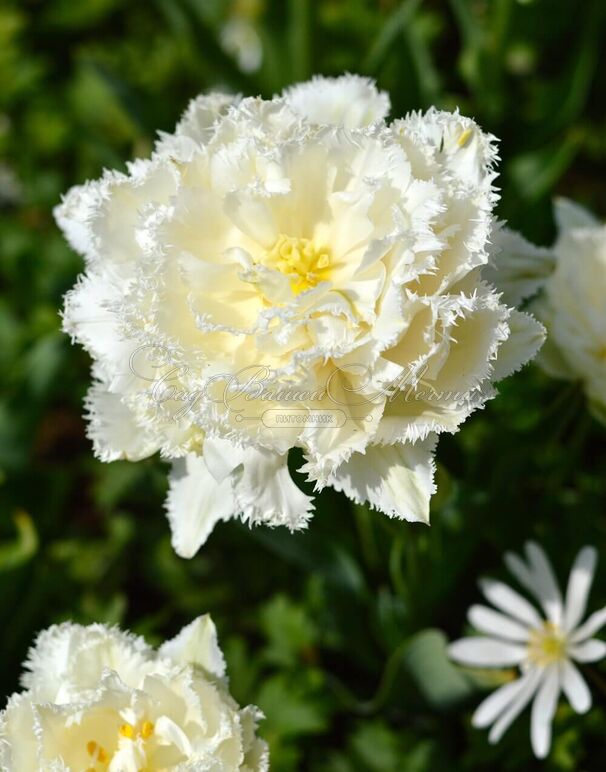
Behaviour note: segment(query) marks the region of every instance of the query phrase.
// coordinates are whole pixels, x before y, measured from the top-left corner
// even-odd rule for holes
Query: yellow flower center
[[[543,627],[532,631],[528,646],[528,651],[529,659],[535,664],[541,666],[545,666],[564,659],[566,655],[567,642],[565,636],[559,627],[550,622],[545,622]]]
[[[87,752],[91,759],[90,765],[85,772],[98,772],[99,769],[107,768],[113,758],[113,753],[111,757],[107,750],[94,740],[89,740],[86,745]],[[122,723],[118,730],[118,737],[130,740],[135,740],[140,737],[143,741],[147,741],[154,734],[154,724],[150,721],[146,720],[136,726],[129,723]]]
[[[296,294],[314,287],[320,282],[327,279],[331,261],[330,250],[325,247],[316,247],[310,239],[299,237],[292,237],[284,234],[280,234],[274,245],[261,260],[265,266],[277,270],[291,278],[291,290]]]

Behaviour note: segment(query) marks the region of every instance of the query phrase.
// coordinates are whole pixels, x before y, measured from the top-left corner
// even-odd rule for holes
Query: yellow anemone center
[[[528,646],[529,659],[534,663],[541,666],[545,666],[564,659],[566,652],[567,643],[566,638],[560,628],[550,622],[546,622],[541,628],[532,631]]]
[[[290,283],[293,293],[297,294],[314,287],[320,282],[327,279],[331,261],[330,250],[325,247],[317,247],[310,239],[280,234],[272,248],[265,255],[261,261],[265,266],[279,271],[291,279]]]
[[[90,765],[85,772],[98,772],[99,768],[104,769],[109,765],[114,755],[110,755],[106,749],[94,740],[89,740],[86,745],[87,754],[90,758]],[[123,738],[134,741],[139,738],[146,742],[153,735],[154,731],[154,724],[150,721],[146,720],[135,726],[129,723],[124,723],[119,726],[118,732],[119,738]]]

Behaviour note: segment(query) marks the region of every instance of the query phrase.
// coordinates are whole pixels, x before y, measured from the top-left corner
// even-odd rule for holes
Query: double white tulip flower
[[[142,638],[98,624],[85,627],[69,623],[51,627],[40,634],[29,655],[22,680],[24,691],[13,695],[0,715],[0,769],[18,772],[163,772],[170,769],[176,772],[265,772],[268,768],[268,746],[255,736],[256,724],[262,713],[252,705],[241,709],[228,693],[224,659],[218,644],[215,627],[208,615],[195,620],[156,652]]]
[[[433,452],[439,433],[457,431],[466,418],[495,394],[494,383],[519,368],[541,346],[543,330],[532,318],[506,306],[482,275],[495,231],[495,141],[467,117],[433,109],[388,123],[389,98],[365,78],[346,76],[335,79],[315,78],[268,101],[213,94],[195,99],[172,135],[162,135],[151,158],[129,164],[127,173],[107,172],[101,179],[70,190],[55,215],[72,246],[86,258],[86,272],[66,298],[64,328],[92,354],[94,383],[87,400],[90,436],[101,460],[141,459],[158,451],[174,463],[167,506],[176,552],[190,558],[219,522],[238,515],[247,523],[305,527],[314,501],[295,484],[287,465],[289,449],[300,448],[306,461],[301,470],[318,490],[328,485],[391,516],[427,523],[434,476]]]

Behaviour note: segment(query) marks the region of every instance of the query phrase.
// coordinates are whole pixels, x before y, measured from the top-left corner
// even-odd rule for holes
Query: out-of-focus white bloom
[[[547,346],[538,362],[551,376],[582,381],[585,392],[596,414],[606,422],[606,226],[596,220],[589,211],[570,201],[561,199],[555,203],[558,237],[554,246],[555,268],[545,283],[543,293],[532,306],[548,330]]]
[[[221,31],[220,39],[223,49],[236,59],[239,68],[244,72],[249,73],[257,71],[261,66],[263,58],[263,46],[259,35],[251,21],[238,15],[227,20]]]
[[[64,328],[92,354],[95,382],[87,400],[91,436],[100,459],[140,459],[157,451],[175,461],[167,507],[177,553],[191,557],[219,521],[239,515],[247,522],[303,528],[313,508],[312,500],[293,483],[286,463],[290,448],[301,448],[306,462],[302,469],[318,489],[328,485],[393,516],[427,523],[434,484],[432,454],[439,432],[455,432],[465,419],[495,394],[493,383],[519,368],[541,345],[543,329],[530,317],[507,307],[482,276],[494,223],[495,142],[469,118],[432,109],[386,124],[390,100],[367,79],[349,75],[336,79],[317,78],[269,101],[213,94],[194,99],[172,136],[163,134],[151,159],[130,163],[127,175],[108,171],[102,179],[70,190],[55,214],[72,246],[86,256],[87,272],[66,298]]]
[[[460,664],[478,668],[518,666],[521,676],[501,687],[480,704],[472,719],[473,725],[478,728],[491,727],[489,739],[492,744],[498,742],[510,725],[532,700],[531,723],[531,744],[536,757],[543,758],[548,754],[551,743],[551,726],[560,693],[564,693],[576,713],[585,713],[591,706],[591,695],[586,683],[575,664],[598,661],[606,655],[606,643],[592,637],[606,622],[606,606],[594,613],[582,624],[597,560],[597,551],[592,547],[585,547],[578,554],[570,574],[565,599],[563,599],[551,566],[543,550],[535,543],[526,543],[526,561],[510,552],[505,557],[506,565],[522,586],[537,599],[540,611],[517,592],[501,582],[484,580],[480,585],[486,598],[496,609],[480,605],[471,607],[468,617],[471,625],[484,635],[460,639],[449,646],[450,657]]]
[[[22,195],[22,186],[15,172],[11,167],[4,163],[0,163],[0,206],[6,204],[11,205],[20,202]]]
[[[12,695],[0,717],[0,768],[12,772],[141,772],[179,771],[254,772],[268,769],[267,745],[255,736],[257,720],[263,716],[253,705],[240,709],[227,691],[225,665],[211,618],[204,615],[193,622],[155,652],[143,639],[99,624],[86,627],[67,623],[42,631],[29,655],[22,680],[25,691]]]
[[[519,235],[504,228],[495,234],[492,263],[484,273],[485,278],[493,283],[502,294],[501,300],[515,307],[537,295],[529,307],[547,328],[547,339],[536,361],[552,377],[581,381],[593,413],[606,424],[606,226],[598,221],[588,210],[569,200],[557,199],[554,205],[558,236],[554,246],[548,249],[534,246]]]
[[[484,278],[495,286],[501,294],[501,301],[512,307],[518,307],[526,300],[537,294],[554,269],[555,258],[552,250],[534,245],[518,233],[506,227],[501,227],[494,233],[491,251],[492,260],[484,272]]]

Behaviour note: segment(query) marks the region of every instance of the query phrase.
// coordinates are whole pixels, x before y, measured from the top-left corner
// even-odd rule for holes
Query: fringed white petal
[[[158,444],[150,434],[136,422],[135,417],[120,395],[109,391],[101,384],[95,384],[88,393],[85,405],[89,422],[87,434],[92,441],[96,457],[106,462],[122,459],[132,461],[138,461],[151,455],[158,450]]]
[[[204,445],[204,456],[208,469],[220,485],[226,480],[231,482],[237,514],[246,522],[252,525],[263,524],[275,526],[284,525],[293,530],[305,528],[314,508],[312,498],[303,493],[293,480],[288,469],[287,455],[250,447],[246,448],[240,447],[229,441],[218,438],[206,438]]]
[[[493,377],[496,382],[516,372],[536,355],[545,341],[546,335],[545,328],[531,315],[512,310],[507,320],[509,328],[509,336],[499,347],[494,365]]]
[[[295,112],[313,123],[343,126],[347,128],[360,128],[384,120],[389,112],[390,100],[386,92],[378,91],[372,80],[355,75],[348,74],[337,78],[328,78],[316,75],[311,81],[290,87],[284,93],[285,100]]]
[[[273,526],[284,525],[293,531],[306,527],[314,508],[313,499],[301,491],[292,479],[288,468],[286,456],[259,449],[249,448],[245,452],[241,468],[234,477],[233,488],[237,508],[243,520],[251,525],[264,524]]]
[[[353,453],[349,460],[342,464],[329,479],[329,485],[339,491],[343,491],[349,498],[358,503],[367,503],[389,516],[416,522],[429,523],[429,500],[435,490],[433,452],[436,442],[435,435],[430,435],[426,440],[411,444],[399,444],[388,446],[369,446],[365,453]]]
[[[93,355],[93,373],[111,395],[90,398],[90,430],[102,458],[140,458],[157,449],[168,460],[188,457],[173,474],[167,507],[179,553],[192,555],[218,520],[240,514],[246,522],[303,527],[312,513],[311,499],[296,487],[285,463],[291,447],[303,449],[308,477],[321,488],[331,480],[336,488],[393,516],[427,523],[434,484],[431,454],[437,433],[455,432],[468,416],[496,394],[492,382],[517,368],[537,351],[541,328],[510,310],[482,277],[494,228],[496,144],[471,118],[433,109],[386,124],[389,99],[369,79],[347,74],[340,78],[318,78],[292,87],[270,101],[211,93],[194,99],[172,135],[162,135],[151,158],[128,163],[126,173],[106,172],[100,180],[72,190],[56,210],[57,221],[74,247],[86,256],[88,272],[66,299],[65,328]],[[141,349],[156,352],[157,365],[143,375],[133,372],[129,358]],[[286,427],[267,420],[269,412],[297,410],[309,419]],[[410,385],[396,379],[412,371],[415,403],[393,407]],[[327,392],[327,379],[334,368],[347,371],[335,394]],[[234,449],[228,462],[211,442],[228,442]],[[315,412],[335,417],[331,425],[314,423]],[[283,392],[304,389],[313,396],[292,398]],[[268,373],[259,380],[243,377],[253,369]],[[217,379],[224,384],[224,394],[216,396]]]
[[[166,503],[167,514],[171,528],[173,546],[178,555],[185,558],[191,558],[205,542],[217,523],[234,517],[236,513],[236,505],[229,478],[219,484],[209,471],[202,457],[189,453],[184,459],[177,459],[173,464]]]
[[[159,649],[160,656],[165,657],[181,665],[191,664],[201,666],[209,673],[219,679],[225,676],[226,666],[223,654],[219,646],[216,628],[209,614],[199,617],[181,630],[176,637],[164,643]]]

